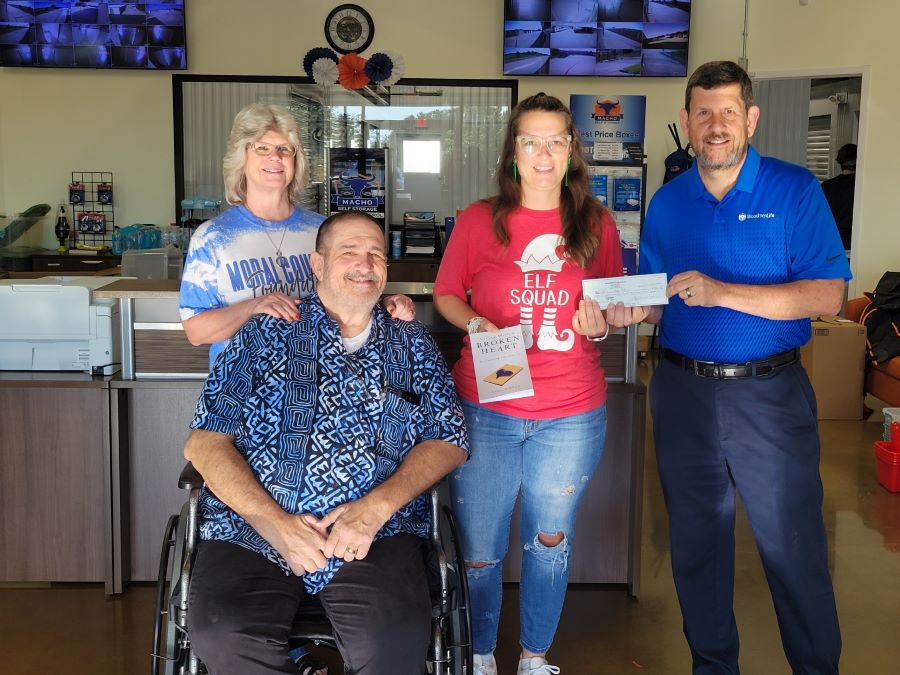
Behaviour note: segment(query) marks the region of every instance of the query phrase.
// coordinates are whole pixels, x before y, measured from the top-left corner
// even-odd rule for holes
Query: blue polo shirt
[[[705,189],[696,166],[658,190],[649,205],[640,248],[640,273],[666,273],[669,279],[680,272],[695,270],[723,282],[759,285],[781,284],[799,280],[851,279],[849,265],[834,220],[818,181],[807,169],[773,158],[762,156],[751,146],[735,186],[719,201]],[[660,328],[660,344],[686,356],[705,361],[741,363],[759,359],[805,344],[810,338],[810,319],[771,320],[721,307],[689,307],[676,295],[665,309]]]
[[[393,475],[412,447],[426,440],[444,440],[467,451],[468,442],[462,414],[450,374],[436,344],[419,322],[393,321],[381,306],[374,308],[372,329],[366,344],[353,354],[345,351],[337,323],[327,315],[316,293],[300,302],[301,319],[292,323],[265,315],[253,316],[229,342],[216,362],[201,394],[192,426],[233,436],[235,445],[262,486],[285,511],[292,514],[310,513],[320,518],[341,504],[360,498]],[[288,574],[292,572],[283,557],[242,518],[205,487],[200,498],[201,538],[231,542],[261,554]],[[430,519],[427,495],[421,495],[396,512],[380,530],[376,539],[404,532],[427,537]],[[331,556],[323,569],[302,576],[307,592],[316,593],[328,583],[343,561]]]

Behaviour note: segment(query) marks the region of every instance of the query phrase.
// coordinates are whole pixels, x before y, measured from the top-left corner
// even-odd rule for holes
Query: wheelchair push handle
[[[204,479],[194,467],[192,463],[188,462],[182,470],[178,480],[178,485],[180,489],[189,490],[199,489],[203,487],[204,483]]]

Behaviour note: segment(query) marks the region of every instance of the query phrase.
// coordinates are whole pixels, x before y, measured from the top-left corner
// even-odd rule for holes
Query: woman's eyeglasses
[[[548,151],[552,154],[559,154],[567,152],[571,144],[572,139],[572,135],[559,135],[547,137],[543,137],[530,135],[520,135],[515,137],[515,141],[523,152],[530,155],[537,154],[540,150],[542,144],[547,146]]]
[[[248,147],[253,149],[256,155],[262,157],[269,157],[274,151],[281,158],[291,158],[295,156],[297,151],[292,145],[276,145],[260,142],[248,143]]]

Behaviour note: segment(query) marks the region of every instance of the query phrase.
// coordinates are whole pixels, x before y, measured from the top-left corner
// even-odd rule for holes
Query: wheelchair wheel
[[[186,557],[185,549],[188,506],[186,502],[181,513],[171,516],[167,524],[160,554],[153,636],[150,675],[200,675],[207,672],[192,654],[189,640],[186,633],[185,616],[182,610],[180,580]]]
[[[432,654],[440,653],[443,658],[432,658],[428,664],[428,672],[434,675],[471,675],[473,668],[473,658],[469,593],[464,560],[454,519],[449,506],[441,506],[439,533],[441,544],[446,555],[446,590],[442,593],[443,598],[436,602],[434,620]]]

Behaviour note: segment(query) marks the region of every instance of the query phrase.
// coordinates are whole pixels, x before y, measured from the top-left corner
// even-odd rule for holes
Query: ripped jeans
[[[502,562],[508,550],[510,522],[515,502],[521,491],[521,544],[523,551],[520,591],[520,645],[533,653],[545,653],[552,643],[561,613],[568,580],[568,565],[578,504],[603,453],[607,426],[606,404],[585,413],[560,418],[528,420],[499,413],[463,400],[471,451],[471,459],[449,477],[452,505],[459,524],[463,554],[468,563],[487,563],[487,566],[467,568],[471,599],[474,653],[492,653],[496,644],[502,593]],[[541,533],[553,539],[560,532],[564,537],[557,546],[547,547],[538,540]]]

